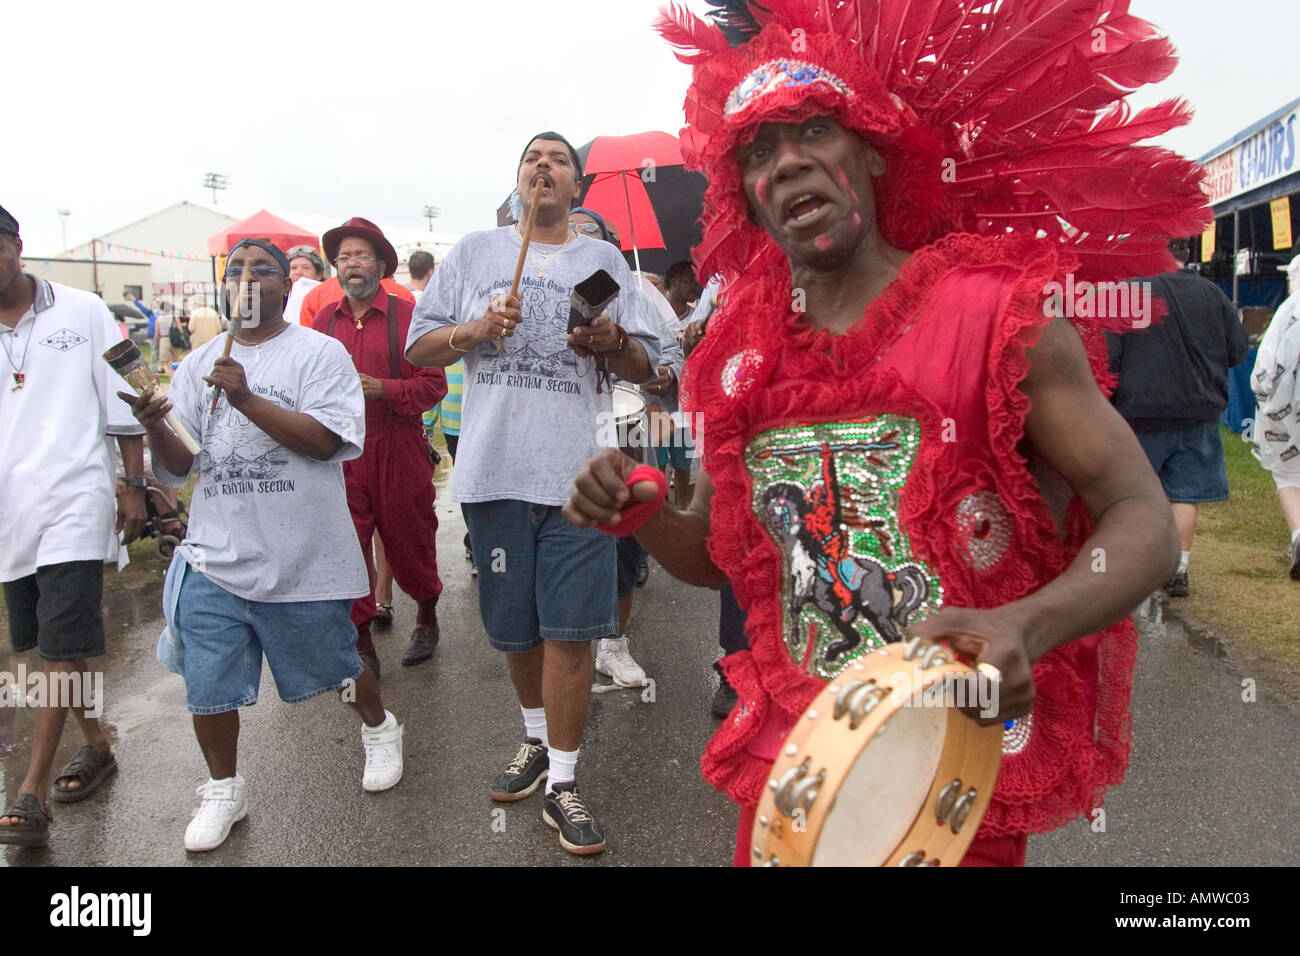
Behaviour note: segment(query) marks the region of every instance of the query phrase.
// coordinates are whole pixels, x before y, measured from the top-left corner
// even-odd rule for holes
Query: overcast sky
[[[555,128],[579,146],[597,135],[678,129],[689,72],[649,27],[661,0],[474,0],[470,2],[224,2],[17,2],[5,11],[5,67],[22,107],[11,116],[0,164],[0,202],[20,220],[28,255],[52,254],[61,247],[59,208],[67,208],[69,246],[182,200],[212,201],[200,181],[209,170],[230,176],[217,204],[344,217],[360,215],[397,226],[422,227],[425,203],[441,208],[437,231],[459,233],[495,225],[494,210],[513,185],[517,156],[533,132]],[[1138,106],[1181,95],[1198,109],[1194,124],[1165,138],[1168,144],[1194,158],[1300,94],[1300,4],[1287,0],[1132,0],[1131,11],[1156,23],[1179,47],[1183,62],[1168,82],[1139,96]]]

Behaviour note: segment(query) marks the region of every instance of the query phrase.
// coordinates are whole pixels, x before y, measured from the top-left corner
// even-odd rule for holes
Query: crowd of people
[[[402,664],[427,662],[440,641],[431,423],[442,427],[453,463],[451,497],[461,508],[486,640],[503,655],[519,709],[519,744],[488,788],[493,801],[516,802],[542,790],[541,817],[571,854],[601,853],[607,830],[577,786],[594,674],[624,688],[647,682],[626,631],[648,554],[678,580],[719,591],[720,682],[712,710],[726,718],[702,759],[706,777],[742,808],[735,861],[751,862],[755,809],[783,740],[823,686],[868,653],[905,635],[945,643],[997,676],[997,712],[968,715],[1003,728],[1002,776],[963,865],[1023,865],[1028,836],[1089,812],[1128,768],[1136,633],[1129,613],[1159,586],[1184,594],[1196,505],[1225,495],[1210,435],[1219,376],[1193,379],[1149,338],[1101,321],[1044,308],[1045,289],[1068,272],[1107,276],[1128,262],[1172,268],[1167,241],[1197,231],[1207,213],[1183,159],[1140,152],[1113,123],[1114,164],[1165,204],[1094,225],[1110,244],[970,227],[971,194],[945,191],[933,144],[962,126],[938,123],[912,87],[864,69],[851,25],[801,21],[811,7],[776,4],[761,25],[734,12],[713,25],[677,11],[661,29],[695,64],[687,115],[691,158],[709,177],[701,246],[660,278],[632,273],[602,212],[577,205],[583,181],[580,153],[554,130],[530,137],[516,161],[521,223],[465,235],[440,263],[413,255],[410,289],[395,282],[398,254],[375,224],[358,216],[327,232],[318,250],[244,239],[228,254],[220,296],[231,328],[194,346],[163,391],[136,395],[97,358],[116,332],[94,297],[22,275],[18,223],[0,215],[0,334],[15,376],[0,402],[0,467],[24,499],[5,503],[3,573],[14,649],[38,647],[49,672],[84,670],[103,649],[99,565],[140,532],[146,442],[156,478],[177,488],[193,480],[190,525],[165,577],[159,661],[181,676],[208,777],[183,842],[195,853],[220,846],[251,805],[236,759],[240,708],[256,702],[264,657],[286,703],[334,692],[360,716],[364,790],[396,787],[404,772],[403,729],[383,696],[370,627],[392,625],[394,582],[418,608]],[[49,838],[48,800],[83,800],[116,769],[101,726],[77,710],[86,744],[60,772],[51,769],[68,707],[39,711],[29,770],[0,825],[0,842],[40,846]],[[1165,338],[1189,329],[1217,368],[1240,361],[1239,323],[1225,300],[1177,275],[1156,279],[1170,308]],[[618,390],[633,391],[643,441],[605,440]],[[1261,398],[1281,422],[1294,414],[1292,374],[1256,376]],[[1000,140],[1000,162],[1040,156],[1064,126],[1042,133],[1025,118],[1024,142]],[[575,287],[603,272],[619,292],[592,316],[575,306]],[[17,444],[50,410],[85,423],[48,442]],[[1188,387],[1169,413],[1149,386],[1152,363]],[[110,436],[119,444],[128,484],[113,513]],[[34,349],[50,333],[86,340],[91,348]],[[980,215],[1029,216],[1005,196]],[[944,146],[974,162],[982,144],[956,140]],[[44,497],[14,475],[39,466]],[[1270,355],[1295,355],[1285,331],[1270,341]],[[1295,450],[1266,448],[1269,462],[1291,463]],[[1192,316],[1211,310],[1223,321],[1212,330]]]

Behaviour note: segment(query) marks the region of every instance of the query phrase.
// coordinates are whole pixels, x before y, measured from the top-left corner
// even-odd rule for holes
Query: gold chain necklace
[[[530,243],[528,251],[530,255],[534,255],[541,259],[543,264],[538,270],[537,277],[542,278],[554,259],[558,258],[560,255],[566,251],[571,241],[575,238],[575,234],[570,232],[558,249],[548,253],[543,253],[538,250]]]

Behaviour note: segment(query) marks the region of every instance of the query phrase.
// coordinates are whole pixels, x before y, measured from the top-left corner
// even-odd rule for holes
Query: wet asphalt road
[[[717,595],[687,588],[653,565],[648,585],[638,593],[631,629],[633,654],[655,681],[653,701],[632,689],[594,695],[578,775],[581,791],[607,829],[609,848],[603,855],[580,860],[564,852],[540,818],[540,794],[509,806],[492,803],[486,789],[522,740],[522,723],[501,656],[489,648],[478,617],[476,591],[460,544],[464,524],[439,489],[442,643],[430,662],[407,669],[398,663],[416,609],[400,592],[392,632],[377,632],[386,704],[405,725],[406,772],[397,789],[374,796],[362,792],[359,720],[330,695],[292,707],[279,702],[268,670],[258,706],[244,710],[239,766],[249,785],[249,815],[216,852],[187,855],[181,840],[206,772],[185,711],[182,679],[163,671],[152,655],[162,619],[158,603],[163,564],[133,589],[106,586],[110,651],[104,660],[107,720],[121,770],[99,794],[77,805],[53,805],[56,823],[48,849],[0,848],[0,866],[420,865],[727,865],[731,859],[737,811],[699,775],[698,756],[717,723],[708,714],[716,655]],[[1232,657],[1219,658],[1190,645],[1179,624],[1144,621],[1134,708],[1136,727],[1133,763],[1126,785],[1110,793],[1103,820],[1078,822],[1029,842],[1030,865],[1278,865],[1300,859],[1300,716],[1270,691],[1267,675],[1247,673]],[[32,712],[0,707],[0,787],[7,805],[14,799],[27,760]],[[71,720],[56,765],[61,765],[82,741]],[[1257,700],[1242,701],[1242,678],[1255,679]]]

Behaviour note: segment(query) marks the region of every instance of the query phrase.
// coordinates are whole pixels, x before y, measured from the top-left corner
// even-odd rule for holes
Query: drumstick
[[[223,349],[222,358],[227,359],[230,357],[234,336],[234,331],[238,324],[236,315],[232,314],[230,318],[230,325],[227,331],[227,336]],[[210,415],[215,413],[222,388],[218,385],[214,387],[214,393],[209,412]]]
[[[512,283],[509,292],[512,297],[517,295],[523,269],[536,216],[540,194],[543,182],[540,175],[534,181],[530,207],[523,227],[521,247],[518,257]],[[505,336],[504,331],[500,336],[497,343],[497,353],[502,352]]]

